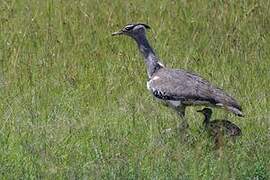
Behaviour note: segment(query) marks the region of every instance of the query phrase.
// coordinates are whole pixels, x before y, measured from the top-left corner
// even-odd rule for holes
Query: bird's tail
[[[230,105],[223,103],[225,104],[219,103],[217,103],[216,106],[218,106],[218,107],[226,109],[231,112],[240,117],[244,117],[245,116],[242,111],[242,109],[237,103],[237,106]]]
[[[226,106],[228,107],[224,107],[226,108],[230,111],[236,115],[240,117],[244,117],[245,116],[242,111],[241,109],[231,106]]]

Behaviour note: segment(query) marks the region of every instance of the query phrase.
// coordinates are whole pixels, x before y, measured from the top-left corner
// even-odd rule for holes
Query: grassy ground
[[[133,179],[270,179],[270,70],[270,4],[267,0],[189,1],[140,1],[54,0],[41,1],[31,0],[0,0],[0,162],[0,179],[66,178],[71,179],[80,178]],[[213,143],[201,129],[202,117],[195,112],[196,108],[187,108],[187,115],[190,125],[190,137],[184,143],[177,133],[161,134],[164,129],[174,127],[177,123],[178,119],[175,113],[159,104],[151,97],[146,88],[146,70],[142,59],[134,42],[124,37],[113,38],[110,34],[130,22],[146,22],[153,28],[148,34],[150,42],[166,65],[170,67],[187,69],[202,75],[237,98],[243,106],[246,118],[238,118],[221,110],[216,110],[214,116],[219,118],[227,117],[242,128],[243,136],[234,143],[228,143],[218,151],[212,150]]]

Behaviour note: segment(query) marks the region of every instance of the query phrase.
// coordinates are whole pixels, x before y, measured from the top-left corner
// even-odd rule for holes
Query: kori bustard
[[[209,82],[198,75],[187,71],[182,69],[173,69],[165,67],[159,60],[149,43],[146,36],[146,30],[151,28],[147,24],[139,23],[132,24],[127,25],[117,32],[112,33],[113,36],[120,35],[125,35],[130,37],[135,40],[138,46],[139,50],[143,56],[146,65],[148,78],[147,85],[148,90],[152,93],[152,95],[161,100],[174,109],[182,119],[182,123],[180,125],[181,128],[189,127],[185,117],[185,110],[187,106],[200,105],[208,106],[219,107],[223,108],[239,116],[243,116],[242,109],[238,102],[232,97],[226,93],[221,89],[216,87]]]

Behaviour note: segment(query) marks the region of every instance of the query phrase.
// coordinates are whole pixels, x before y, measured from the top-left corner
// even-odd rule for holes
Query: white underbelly
[[[167,104],[168,103],[172,106],[177,107],[181,105],[181,101],[179,101],[167,100]]]
[[[147,82],[147,89],[150,91],[152,91],[150,87],[151,80],[150,80],[148,81]]]

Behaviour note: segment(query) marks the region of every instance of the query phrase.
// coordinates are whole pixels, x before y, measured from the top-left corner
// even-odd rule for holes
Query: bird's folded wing
[[[234,98],[225,93],[223,90],[212,85],[206,80],[195,74],[182,70],[174,70],[163,68],[153,75],[152,79],[150,81],[149,85],[152,91],[154,96],[161,99],[168,100],[180,100],[184,103],[185,102],[189,103],[196,104],[196,102],[203,102],[214,105],[219,106],[226,106],[235,108],[241,111],[241,107]]]

